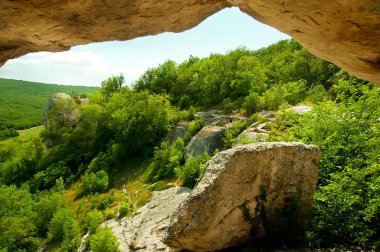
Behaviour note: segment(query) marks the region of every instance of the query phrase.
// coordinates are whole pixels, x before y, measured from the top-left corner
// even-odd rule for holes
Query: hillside
[[[124,76],[113,76],[102,82],[99,90],[88,95],[89,103],[77,104],[74,99],[60,100],[48,114],[46,127],[37,135],[38,128],[20,132],[20,136],[0,146],[0,251],[36,251],[43,247],[45,251],[76,251],[79,246],[95,252],[118,251],[118,243],[122,251],[166,251],[139,245],[152,240],[154,230],[159,238],[166,231],[160,220],[183,219],[185,228],[216,223],[229,224],[222,227],[233,240],[236,233],[232,228],[243,228],[254,234],[248,242],[242,239],[238,241],[242,247],[230,251],[254,251],[248,248],[308,248],[312,251],[322,248],[348,247],[378,251],[380,234],[380,89],[368,82],[355,78],[332,64],[316,58],[293,40],[286,40],[256,51],[240,48],[224,54],[213,54],[205,58],[192,57],[179,64],[170,60],[146,71],[133,86],[123,86]],[[255,146],[280,143],[283,147],[290,142],[299,142],[296,146],[315,145],[321,150],[317,178],[315,166],[310,174],[300,163],[312,159],[291,154],[264,156],[258,161],[248,158],[238,162],[234,153],[239,149],[255,154]],[[180,215],[174,217],[166,213],[159,218],[155,215],[159,209],[153,203],[158,191],[173,186],[195,188],[187,199],[192,202],[206,206],[206,212]],[[297,181],[276,183],[276,188],[271,188],[270,176],[275,175],[279,178],[295,178],[290,171],[297,166]],[[153,210],[154,218],[136,217],[141,208]],[[222,173],[211,167],[212,162],[222,170],[229,167],[239,167],[236,173]],[[148,234],[145,240],[126,223],[134,220],[143,235]],[[267,170],[277,157],[281,159],[276,172]],[[205,240],[202,236],[205,245],[223,240],[221,235]],[[258,164],[263,164],[260,172],[247,175]],[[244,219],[224,222],[226,216],[243,217]],[[303,214],[297,210],[312,204],[313,208]],[[243,185],[244,190],[231,191],[232,185]],[[219,217],[221,221],[204,218],[204,214]],[[293,188],[290,194],[280,192],[288,186]],[[175,248],[190,249],[180,245],[164,243]],[[295,147],[291,153],[301,154],[301,147]],[[161,200],[168,204],[172,197],[167,195]],[[87,241],[81,245],[82,236],[88,232]],[[191,221],[185,221],[185,216],[198,216]],[[277,208],[276,199],[280,199],[284,206]],[[310,195],[308,203],[301,200],[304,195]],[[199,191],[213,193],[197,197]],[[211,207],[208,199],[219,201]],[[214,192],[206,188],[223,188]],[[243,197],[243,192],[256,192]],[[18,104],[14,94],[8,94]],[[320,154],[312,163],[316,166]],[[105,220],[112,224],[105,228]],[[157,221],[158,227],[149,220]],[[216,183],[228,181],[226,185]],[[211,228],[197,230],[216,230]]]
[[[74,86],[50,84],[32,82],[17,80],[0,78],[0,127],[7,128],[23,129],[28,128],[42,124],[42,116],[49,97],[51,94],[59,92],[73,93],[78,95],[96,91],[98,88],[94,87]]]

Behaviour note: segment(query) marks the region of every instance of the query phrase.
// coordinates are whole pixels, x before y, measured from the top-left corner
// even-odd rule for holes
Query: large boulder
[[[203,177],[189,196],[180,206],[172,217],[164,242],[169,246],[174,248],[201,251],[214,251],[241,244],[250,238],[251,230],[255,228],[257,236],[269,235],[276,223],[276,213],[294,199],[299,207],[296,210],[296,215],[300,216],[310,210],[314,191],[316,187],[318,174],[317,168],[320,157],[320,151],[316,146],[293,142],[274,142],[270,143],[260,143],[240,146],[218,153],[207,164]],[[267,221],[260,219],[263,215],[258,210],[266,211]],[[254,223],[261,224],[254,227]],[[269,226],[263,223],[272,223]],[[298,220],[302,223],[302,219]]]
[[[56,121],[58,120],[68,124],[73,125],[77,124],[79,120],[79,111],[75,107],[76,102],[71,96],[65,93],[57,93],[50,96],[43,117],[43,124],[45,129],[52,120]]]
[[[185,159],[191,156],[197,156],[201,155],[205,152],[211,155],[218,149],[222,148],[224,144],[224,136],[225,128],[218,126],[205,126],[192,138],[187,147],[185,155]]]
[[[129,251],[164,251],[169,247],[162,243],[162,238],[165,234],[166,229],[170,221],[170,217],[182,201],[183,202],[187,197],[191,190],[183,187],[173,187],[165,190],[154,192],[151,201],[139,209],[137,213],[131,217],[125,218],[119,221],[115,220],[110,220],[104,223],[103,226],[111,227],[114,233],[118,239],[120,244],[119,247],[120,251],[128,252]]]

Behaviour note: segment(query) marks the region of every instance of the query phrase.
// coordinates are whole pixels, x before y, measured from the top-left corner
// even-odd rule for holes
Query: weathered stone
[[[312,110],[313,107],[310,105],[300,105],[296,106],[293,106],[288,109],[291,110],[295,112],[299,115],[302,115]]]
[[[250,217],[255,218],[255,207],[262,203],[270,214],[276,209],[282,208],[289,197],[296,194],[299,196],[299,214],[305,213],[311,208],[313,194],[315,190],[318,176],[317,168],[320,156],[320,150],[315,146],[295,142],[289,143],[285,142],[279,143],[271,142],[246,145],[233,148],[219,153],[210,160],[206,166],[205,172],[201,180],[186,200],[182,203],[172,217],[164,242],[171,247],[199,251],[213,251],[240,244],[249,238],[252,226],[250,222],[246,221],[242,208],[248,209]],[[259,236],[269,231],[263,225],[258,232]],[[267,201],[260,203],[260,196],[265,193]]]
[[[236,115],[227,115],[223,114],[223,111],[219,110],[209,110],[211,111],[201,112],[196,112],[194,115],[195,119],[201,119],[201,117],[204,121],[204,125],[209,126],[224,126],[232,123],[238,121],[247,120],[248,118]]]
[[[208,154],[213,155],[216,149],[221,149],[224,144],[224,136],[225,128],[217,126],[205,126],[192,138],[187,147],[185,155],[185,160],[190,156],[197,156],[201,155],[205,152],[210,153]]]
[[[258,121],[252,124],[246,129],[238,135],[237,139],[240,139],[233,143],[233,146],[241,145],[248,142],[261,142],[266,140],[268,136],[269,132],[269,130],[267,127],[267,123],[263,123]]]
[[[120,251],[126,252],[131,251],[164,251],[168,249],[167,245],[162,243],[162,238],[165,234],[165,230],[169,224],[170,217],[182,201],[183,202],[187,197],[191,190],[187,188],[179,187],[173,187],[165,190],[154,192],[151,201],[139,209],[138,213],[128,218],[124,218],[119,221],[115,220],[111,220],[104,223],[103,226],[111,227],[114,233],[117,237],[120,243],[119,247]]]
[[[168,132],[167,136],[168,142],[168,144],[172,144],[176,139],[180,137],[183,138],[186,136],[187,130],[187,129],[189,125],[188,123],[178,123],[175,127],[175,128]]]
[[[152,35],[164,32],[179,32],[192,28],[209,16],[226,7],[237,6],[243,11],[259,21],[275,28],[293,37],[314,54],[336,64],[361,78],[380,83],[380,5],[378,0],[345,1],[337,0],[315,0],[307,1],[281,0],[194,0],[180,1],[166,0],[162,1],[150,0],[132,0],[128,1],[110,0],[64,1],[35,0],[31,1],[0,1],[0,65],[4,64],[6,60],[20,56],[30,52],[45,51],[62,51],[67,50],[72,46],[104,41],[121,40],[126,40],[147,35]]]

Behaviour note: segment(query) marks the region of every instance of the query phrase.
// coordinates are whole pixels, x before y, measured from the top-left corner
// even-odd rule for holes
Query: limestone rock
[[[246,140],[250,142],[261,142],[266,140],[268,136],[269,132],[269,130],[266,122],[262,122],[258,121],[250,125],[249,127],[239,134],[237,138]],[[235,146],[243,144],[245,144],[241,141],[237,141],[232,145]]]
[[[310,105],[296,105],[298,106],[293,106],[288,109],[291,110],[295,112],[299,115],[302,115],[312,110],[313,107]]]
[[[128,1],[110,0],[92,0],[82,1],[70,0],[64,1],[34,0],[32,1],[0,1],[0,66],[10,59],[32,52],[43,51],[62,51],[67,50],[72,46],[104,41],[121,40],[128,40],[138,37],[166,32],[180,32],[195,26],[211,15],[226,7],[237,6],[244,12],[261,22],[271,26],[293,37],[309,50],[317,56],[332,62],[361,78],[380,83],[380,6],[378,0],[345,1],[337,0],[313,0],[305,1],[283,0],[194,0],[180,1],[166,0],[162,1],[150,0],[132,0]]]
[[[187,129],[189,125],[188,123],[178,123],[175,127],[175,128],[170,131],[167,135],[168,143],[169,144],[173,143],[176,139],[180,137],[183,138],[186,136],[187,130]]]
[[[206,126],[201,129],[191,140],[188,145],[185,155],[186,160],[190,155],[195,156],[201,155],[205,152],[210,153],[208,154],[213,155],[214,151],[219,148],[220,150],[224,144],[224,136],[225,128],[217,126]]]
[[[138,213],[128,218],[124,218],[120,221],[112,220],[105,222],[103,226],[111,227],[120,243],[119,249],[124,252],[133,251],[137,251],[141,252],[146,251],[166,251],[168,248],[161,240],[169,223],[172,214],[182,201],[183,202],[187,197],[191,190],[183,187],[173,187],[165,190],[154,192],[151,201],[139,209]]]
[[[57,120],[55,119],[50,117],[49,112],[53,109],[58,109],[57,114],[59,114],[62,118],[64,120],[68,123],[72,125],[74,125],[78,123],[79,119],[79,111],[74,109],[70,111],[70,108],[75,102],[73,98],[69,95],[65,93],[57,93],[50,96],[44,113],[43,120],[43,124],[45,128],[49,125],[49,120]],[[62,103],[59,109],[57,106],[58,102],[59,103],[62,102]],[[67,110],[68,111],[63,111],[63,110]]]
[[[260,204],[260,196],[265,193],[267,201],[262,202],[268,211],[282,208],[289,197],[299,192],[299,214],[304,213],[309,210],[312,204],[312,198],[316,187],[318,174],[317,168],[320,157],[320,150],[315,146],[302,144],[302,143],[273,142],[271,143],[260,143],[240,146],[218,153],[207,163],[204,175],[186,200],[182,203],[172,217],[164,242],[171,247],[199,251],[213,251],[240,244],[249,237],[252,226],[245,218],[242,210],[242,206],[249,210],[249,216],[256,217],[254,208]],[[260,230],[259,236],[269,232],[263,225]]]
[[[237,115],[227,115],[223,114],[223,111],[219,110],[208,110],[210,111],[200,112],[196,112],[194,115],[195,119],[198,119],[203,118],[205,126],[224,126],[232,123],[238,121],[246,120],[249,118],[239,116]]]

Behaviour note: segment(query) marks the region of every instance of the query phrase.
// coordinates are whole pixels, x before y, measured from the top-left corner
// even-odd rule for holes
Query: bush
[[[249,126],[250,122],[249,120],[242,120],[244,121],[239,121],[235,122],[226,130],[225,134],[224,143],[225,141],[224,149],[228,149],[231,148],[235,138],[243,131]]]
[[[209,153],[205,153],[201,156],[194,156],[196,157],[191,156],[189,157],[184,165],[184,166],[176,168],[176,172],[177,176],[181,178],[182,182],[182,186],[193,188],[200,178],[203,173],[203,171],[205,167],[206,162],[211,158],[208,154]]]
[[[82,177],[83,182],[82,189],[82,195],[86,195],[96,193],[103,192],[107,190],[109,185],[109,179],[108,174],[105,170],[101,170],[95,173],[90,172],[90,173],[86,172]]]
[[[119,208],[119,218],[121,218],[132,212],[133,208],[133,206],[131,204],[129,199],[127,198],[125,199],[121,202],[121,204]]]
[[[63,249],[68,251],[72,251],[76,250],[79,245],[80,241],[79,237],[80,231],[78,223],[76,222],[76,218],[74,214],[69,209],[62,208],[57,211],[54,215],[50,223],[49,228],[49,235],[53,242],[61,242]]]
[[[190,123],[187,130],[187,136],[185,138],[185,142],[188,142],[191,138],[191,137],[195,135],[202,129],[204,125],[204,121],[203,118],[190,122]]]
[[[247,114],[250,115],[251,115],[259,110],[260,101],[258,93],[252,92],[245,98],[243,105],[244,110],[245,109]]]
[[[103,221],[104,220],[104,216],[102,212],[98,210],[93,210],[89,212],[88,212],[85,217],[83,223],[84,221],[84,225],[88,232],[92,233],[91,234],[95,233],[97,229]]]
[[[99,227],[96,232],[96,233],[90,236],[89,239],[89,243],[91,251],[96,252],[115,252],[119,251],[118,247],[119,243],[117,239],[110,228],[103,228]]]
[[[153,162],[149,165],[148,170],[147,182],[156,182],[163,179],[172,177],[174,174],[174,169],[179,166],[183,164],[184,153],[185,151],[185,146],[184,142],[182,138],[177,138],[174,143],[169,147],[166,142],[162,142],[160,149],[156,148]]]

